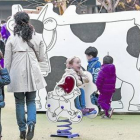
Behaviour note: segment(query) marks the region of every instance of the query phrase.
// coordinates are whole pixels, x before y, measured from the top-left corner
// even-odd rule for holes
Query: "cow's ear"
[[[7,29],[11,32],[13,32],[15,24],[15,21],[13,19],[9,19],[7,23]]]
[[[38,17],[38,21],[39,20],[43,22],[45,19],[46,14],[48,9],[48,4],[44,6],[40,13]]]
[[[24,11],[23,10],[22,6],[18,4],[19,5],[13,5],[12,8],[12,15],[14,15],[18,12]]]
[[[12,8],[12,15],[10,19],[8,20],[7,25],[7,29],[11,32],[13,32],[15,24],[14,18],[13,18],[16,13],[18,12],[22,12],[23,10],[22,6],[18,4],[17,5],[13,5]]]
[[[45,21],[48,16],[49,18],[51,14],[52,15],[53,12],[54,14],[53,9],[53,4],[51,3],[47,3],[40,12],[38,17],[38,21],[39,20],[43,22]]]

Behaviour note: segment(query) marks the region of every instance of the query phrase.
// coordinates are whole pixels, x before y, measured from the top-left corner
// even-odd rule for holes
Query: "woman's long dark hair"
[[[16,24],[14,28],[14,35],[16,35],[17,33],[17,35],[22,37],[23,41],[26,41],[27,42],[31,40],[32,38],[33,30],[33,26],[29,24],[29,22],[30,18],[28,14],[24,12],[17,12],[14,16],[15,22]]]

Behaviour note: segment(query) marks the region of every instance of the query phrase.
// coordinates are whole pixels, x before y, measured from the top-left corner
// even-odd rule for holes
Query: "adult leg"
[[[23,93],[14,93],[16,106],[16,115],[17,121],[19,128],[20,131],[26,131],[26,124],[25,111],[25,107],[24,109],[25,105],[25,94]]]
[[[27,111],[27,121],[28,127],[27,140],[31,140],[33,138],[34,134],[34,129],[36,122],[36,106],[35,101],[36,95],[36,91],[32,92],[26,92],[26,97]]]
[[[26,98],[27,112],[27,124],[30,125],[28,124],[32,123],[36,124],[36,106],[35,101],[36,95],[36,91],[32,91],[34,92],[26,92]]]

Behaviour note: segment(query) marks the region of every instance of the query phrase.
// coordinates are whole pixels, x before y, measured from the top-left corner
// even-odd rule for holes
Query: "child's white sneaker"
[[[111,118],[105,115],[104,115],[100,118],[103,119],[109,119]]]
[[[109,116],[109,118],[111,118],[113,114],[114,110],[114,109],[111,108],[108,112]]]

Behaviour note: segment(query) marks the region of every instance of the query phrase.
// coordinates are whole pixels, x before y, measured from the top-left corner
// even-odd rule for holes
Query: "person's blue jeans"
[[[81,110],[85,108],[86,108],[85,97],[85,91],[81,88],[80,87],[81,95],[76,98],[75,101],[75,105],[77,109]]]
[[[28,92],[24,93],[25,92],[14,93],[16,106],[16,115],[17,121],[19,128],[20,131],[25,131],[26,129],[26,124],[29,125],[30,123],[34,123],[35,125],[36,121],[36,106],[35,101],[36,95],[36,91],[32,92]],[[27,121],[25,115],[26,114],[25,111],[25,102],[26,100],[27,110]]]

